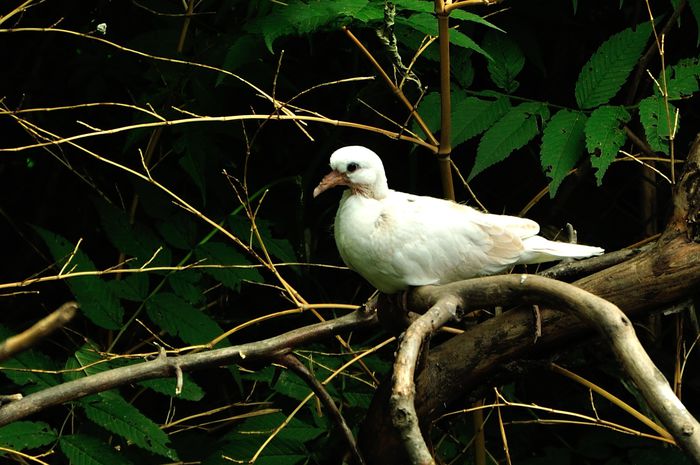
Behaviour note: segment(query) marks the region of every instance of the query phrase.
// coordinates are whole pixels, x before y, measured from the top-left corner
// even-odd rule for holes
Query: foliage
[[[364,302],[373,290],[346,270],[301,264],[339,264],[328,230],[336,200],[310,201],[310,192],[324,171],[331,149],[358,141],[383,151],[393,185],[436,194],[433,160],[428,156],[399,158],[392,155],[411,151],[411,146],[362,129],[378,128],[429,139],[380,79],[339,82],[348,77],[373,75],[374,69],[341,30],[348,26],[392,76],[392,57],[379,45],[374,30],[384,22],[383,0],[201,1],[187,18],[178,3],[156,0],[70,4],[49,0],[35,3],[20,14],[0,17],[4,75],[1,123],[3,136],[0,193],[6,253],[3,282],[16,283],[2,298],[0,340],[16,334],[65,301],[77,299],[81,315],[49,340],[2,363],[3,391],[27,394],[102,371],[141,362],[167,348],[173,356],[239,328],[218,341],[216,348],[257,340],[317,321],[298,300],[293,290],[310,302]],[[697,132],[700,56],[687,38],[700,18],[698,2],[693,0],[667,32],[665,69],[657,59],[639,62],[655,41],[650,19],[633,15],[634,5],[596,2],[574,8],[551,0],[534,6],[513,3],[508,10],[484,19],[490,9],[451,12],[452,159],[461,173],[496,208],[520,209],[545,186],[554,198],[571,172],[593,166],[600,190],[584,178],[578,203],[588,204],[583,230],[602,244],[630,243],[642,227],[614,211],[603,222],[597,219],[612,203],[604,194],[638,182],[632,170],[614,168],[621,149],[667,160]],[[295,374],[275,366],[244,366],[185,373],[180,394],[174,379],[148,380],[84,398],[0,428],[0,447],[35,454],[52,451],[51,463],[87,464],[189,462],[215,464],[258,457],[256,463],[341,463],[344,447],[326,412],[309,395],[311,391]],[[549,441],[530,430],[514,435],[512,452],[523,464],[581,462],[642,463],[639,456],[668,458],[669,452],[648,439],[619,445],[619,432],[565,430]],[[441,130],[437,40],[415,55],[426,37],[438,31],[433,1],[397,0],[395,30],[400,54],[425,87],[407,83],[402,89],[432,132]],[[380,378],[391,370],[392,345],[339,372],[326,386],[356,434]],[[377,345],[388,336],[357,331],[345,346],[334,339],[296,353],[321,381],[328,379],[357,353]],[[467,419],[437,424],[435,447],[446,461],[463,459],[473,436]],[[266,116],[286,111],[329,121],[274,121]],[[567,400],[554,391],[544,402],[588,405],[587,391]],[[665,4],[655,5],[658,30],[673,10]],[[488,430],[490,449],[499,451],[500,433],[492,423]],[[636,134],[646,146],[636,147],[628,134]],[[615,416],[613,409],[600,406],[600,414]],[[546,219],[563,225],[571,216]],[[532,396],[521,384],[513,392]],[[51,278],[28,285],[29,277]],[[338,130],[337,121],[355,124]],[[567,439],[581,444],[564,449]]]

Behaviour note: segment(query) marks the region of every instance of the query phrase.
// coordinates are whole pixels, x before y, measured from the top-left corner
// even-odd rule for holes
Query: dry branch
[[[669,430],[677,442],[692,457],[700,463],[700,425],[678,400],[665,378],[656,368],[636,337],[630,320],[614,305],[607,301],[574,286],[542,277],[527,275],[508,275],[476,279],[435,288],[421,288],[415,294],[415,303],[426,305],[448,297],[459,296],[462,300],[460,304],[466,310],[474,309],[493,304],[510,305],[521,303],[542,303],[554,308],[566,310],[597,330],[609,344],[622,365],[624,372],[630,377],[655,413]]]
[[[66,323],[72,319],[79,307],[76,302],[67,302],[62,305],[56,310],[23,332],[9,338],[0,344],[0,363],[31,347],[57,329],[63,327]]]
[[[426,425],[439,416],[450,403],[480,386],[505,363],[526,357],[551,352],[554,348],[570,346],[572,342],[590,333],[590,328],[575,317],[544,307],[541,310],[543,334],[535,344],[532,337],[532,316],[529,308],[515,309],[468,329],[463,333],[432,349],[422,370],[416,376],[416,408],[421,424]],[[700,286],[700,156],[700,136],[698,136],[688,155],[684,174],[677,185],[674,194],[674,213],[664,233],[654,246],[628,260],[577,281],[574,285],[614,304],[632,318],[677,302],[695,294]],[[381,463],[385,465],[404,463],[405,457],[387,450],[402,450],[401,441],[389,419],[388,390],[386,385],[381,387],[371,406],[359,438],[361,447],[368,463]],[[469,302],[489,306],[504,299],[497,298],[498,288],[474,289],[475,283],[464,282],[452,284],[453,291],[464,285],[470,287]],[[418,288],[410,295],[409,306],[413,311],[429,308],[435,297],[427,298],[441,288]],[[492,279],[513,278],[497,277]]]
[[[333,399],[323,385],[313,374],[297,357],[290,353],[283,355],[276,360],[295,373],[308,385],[327,409],[341,431],[351,453],[355,461],[358,465],[364,465],[365,462],[358,448],[352,432]]]
[[[0,407],[0,426],[21,419],[50,407],[121,386],[149,379],[175,376],[178,371],[191,371],[230,364],[271,360],[289,352],[301,344],[321,339],[340,332],[374,325],[377,321],[376,312],[359,310],[342,317],[296,329],[268,339],[205,352],[195,353],[174,357],[162,355],[153,360],[110,370],[61,384],[29,395],[18,401]]]
[[[421,348],[430,335],[457,315],[460,305],[459,299],[452,295],[445,294],[443,298],[438,299],[429,310],[410,325],[405,334],[401,343],[394,363],[392,392],[390,401],[391,407],[391,415],[394,426],[398,429],[410,458],[410,462],[414,464],[431,463],[432,457],[422,437],[414,403],[415,393],[414,376]]]

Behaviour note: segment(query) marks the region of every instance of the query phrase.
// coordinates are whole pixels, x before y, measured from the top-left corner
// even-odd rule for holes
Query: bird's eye
[[[359,168],[359,165],[357,163],[353,162],[352,162],[347,165],[347,171],[351,173],[355,171]]]

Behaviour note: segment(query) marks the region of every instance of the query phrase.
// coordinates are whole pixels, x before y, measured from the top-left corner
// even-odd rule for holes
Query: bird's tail
[[[560,260],[564,258],[575,258],[579,259],[604,254],[604,249],[598,247],[567,243],[548,240],[540,236],[532,236],[523,240],[523,244],[525,249],[517,263],[524,264],[532,264]]]

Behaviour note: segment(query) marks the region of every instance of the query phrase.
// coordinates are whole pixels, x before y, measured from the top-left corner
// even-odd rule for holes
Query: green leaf
[[[48,373],[48,371],[54,371],[60,367],[49,357],[35,349],[29,349],[13,356],[13,358],[2,362],[2,374],[16,384],[22,386],[28,386],[22,392],[26,394],[48,388],[56,385],[61,382],[61,377],[57,374]],[[15,334],[5,327],[0,325],[0,340],[1,342]]]
[[[141,265],[151,258],[160,246],[160,240],[152,230],[139,223],[132,226],[129,216],[122,210],[113,205],[106,202],[99,197],[93,201],[99,215],[102,229],[116,249],[135,259],[131,264],[135,266]],[[158,256],[151,265],[155,266],[162,263],[163,256]]]
[[[472,22],[482,25],[501,32],[505,32],[504,30],[486,20],[482,17],[464,10],[460,9],[455,9],[450,13],[450,17],[455,19]]]
[[[194,345],[207,343],[224,332],[214,320],[173,293],[162,292],[155,295],[146,302],[146,310],[150,319],[171,335],[177,336],[185,342]],[[228,342],[223,340],[216,347],[228,346]]]
[[[307,397],[312,392],[310,387],[301,378],[287,370],[282,370],[279,376],[271,386],[274,391],[291,398],[300,401]],[[336,395],[337,393],[331,384],[325,387],[331,395]]]
[[[695,19],[697,32],[696,47],[700,46],[700,0],[688,0],[688,5]]]
[[[93,323],[106,329],[117,329],[121,327],[124,311],[116,297],[107,283],[97,276],[83,276],[66,280],[72,292],[80,304],[80,309]],[[35,229],[47,245],[51,254],[59,267],[67,261],[71,261],[63,272],[76,271],[93,271],[97,269],[85,253],[78,249],[71,258],[75,246],[59,235],[35,226]]]
[[[208,185],[207,180],[220,176],[220,172],[213,167],[219,167],[220,158],[219,155],[221,152],[215,144],[216,138],[216,134],[206,129],[184,131],[176,140],[173,147],[179,156],[178,164],[192,181],[199,191],[202,205],[207,205],[207,189]],[[205,93],[210,89],[206,89],[201,92]],[[191,219],[192,215],[187,214]]]
[[[469,180],[473,179],[479,173],[498,162],[505,160],[513,151],[522,147],[535,137],[539,133],[538,119],[545,120],[549,118],[549,111],[546,105],[536,102],[527,102],[514,107],[493,125],[482,137],[478,147],[475,163],[469,176]]]
[[[393,3],[395,4],[398,10],[426,13],[433,15],[435,8],[434,3],[423,0],[395,0]],[[469,22],[473,22],[503,32],[500,28],[478,15],[460,9],[456,9],[450,12],[450,18]],[[434,17],[433,17],[433,21],[437,21]]]
[[[602,106],[592,112],[585,125],[586,146],[588,151],[591,155],[591,164],[596,170],[596,177],[598,185],[601,185],[604,174],[617,155],[621,146],[623,145],[627,138],[622,126],[629,121],[631,117],[628,111],[624,107]]]
[[[194,220],[194,216],[181,212],[177,212],[165,221],[159,223],[157,227],[159,232],[168,243],[174,247],[188,251],[194,248],[197,243],[197,229]]]
[[[48,424],[41,422],[17,421],[0,428],[0,446],[20,451],[27,449],[32,449],[52,443],[58,438],[56,431]]]
[[[553,116],[544,129],[543,133],[541,151],[541,162],[543,170],[551,180],[550,187],[550,196],[554,196],[564,178],[575,165],[583,153],[585,140],[584,131],[587,117],[583,113],[561,110]]]
[[[251,267],[250,262],[240,253],[233,247],[221,242],[208,242],[197,247],[195,254],[198,260],[206,260],[203,264],[210,265],[221,265],[221,268],[204,268],[203,271],[229,288],[237,292],[240,291],[241,282],[245,280],[256,282],[263,282],[264,279],[256,269]]]
[[[167,279],[170,286],[175,293],[189,303],[196,305],[204,302],[205,298],[204,285],[200,283],[202,279],[203,275],[199,270],[191,269],[187,269],[168,274]]]
[[[525,62],[525,58],[521,50],[517,44],[505,34],[494,31],[489,31],[485,34],[483,47],[493,59],[487,62],[487,68],[494,83],[508,93],[512,93],[519,87],[519,83],[515,78],[522,70]]]
[[[261,55],[262,47],[257,44],[261,44],[254,36],[245,34],[236,37],[228,49],[225,56],[221,67],[228,71],[234,71],[257,60]],[[219,73],[216,80],[216,86],[219,86],[224,80],[231,78],[223,73]]]
[[[91,436],[82,434],[62,435],[59,443],[61,449],[72,465],[128,465],[133,463],[124,456],[108,445],[103,441]]]
[[[183,373],[183,382],[181,392],[180,394],[176,396],[176,387],[177,380],[172,378],[165,378],[148,380],[139,382],[138,384],[164,395],[191,401],[199,401],[203,398],[205,393],[201,387],[195,383],[191,376],[186,373]]]
[[[107,283],[114,295],[121,299],[137,302],[145,300],[148,294],[149,286],[149,274],[145,272],[138,272],[136,273],[125,273],[122,279],[107,281]]]
[[[454,147],[480,134],[489,128],[507,113],[510,108],[510,102],[508,98],[504,96],[493,100],[489,100],[472,97],[468,97],[453,106],[452,126],[452,143]]]
[[[271,221],[260,218],[256,219],[256,225],[268,252],[272,256],[284,262],[296,262],[297,258],[292,246],[288,239],[284,238],[276,238],[272,231],[274,225]],[[228,220],[231,229],[237,237],[242,238],[250,237],[251,233],[250,223],[247,219],[240,216],[231,216]]]
[[[667,76],[667,94],[669,100],[677,100],[691,97],[700,90],[698,83],[698,78],[700,78],[700,59],[695,58],[681,60],[674,66],[670,67],[666,70]],[[656,94],[660,94],[657,87],[654,88]],[[656,80],[662,82],[661,77]]]
[[[313,0],[306,2],[298,0],[293,0],[283,3],[273,3],[273,7],[270,13],[247,24],[245,30],[249,32],[261,34],[268,49],[272,54],[274,41],[281,37],[294,34],[302,35],[318,31],[343,22],[344,18],[359,17],[364,9],[368,6],[368,0],[337,0],[332,2]],[[381,10],[371,9],[376,15]]]
[[[228,442],[219,450],[214,452],[209,460],[204,461],[206,465],[229,463],[217,460],[220,456],[225,455],[236,461],[240,460],[248,462],[273,430],[285,421],[286,417],[283,413],[277,412],[267,415],[262,415],[251,418],[238,425],[233,433],[227,436]],[[256,461],[256,465],[294,465],[308,459],[311,451],[304,444],[314,439],[324,432],[324,429],[307,424],[293,417],[289,422],[272,441],[265,448]]]
[[[463,92],[453,91],[451,96],[452,102],[452,146],[455,147],[486,130],[507,113],[510,107],[510,103],[507,97],[501,97],[494,99],[488,99],[472,97],[466,97]],[[427,95],[420,103],[418,110],[431,131],[436,132],[440,126],[440,94],[435,92]],[[414,123],[413,130],[422,133],[418,125]]]
[[[669,121],[671,130],[675,129],[677,130],[679,126],[676,120],[677,113],[676,108],[673,104],[668,103],[668,114],[666,104],[662,98],[658,96],[650,96],[639,102],[639,113],[640,119],[645,131],[647,142],[651,148],[656,152],[669,153]],[[680,117],[678,117],[679,124]]]
[[[635,30],[628,28],[612,36],[598,48],[581,70],[575,88],[575,94],[578,106],[582,109],[590,109],[609,102],[617,93],[635,66],[645,47],[651,32],[651,23],[644,23],[637,26]]]
[[[396,17],[396,24],[400,24],[425,34],[435,36],[438,34],[438,25],[437,20],[434,15],[425,13],[416,13],[408,18]],[[469,37],[460,31],[455,29],[450,29],[450,43],[466,49],[475,51],[489,58],[488,53]]]
[[[63,374],[65,380],[70,381],[109,370],[112,367],[110,363],[104,360],[102,356],[93,348],[89,345],[85,344],[81,348],[74,352],[73,356],[67,359],[65,367],[68,371]]]
[[[109,431],[120,436],[142,448],[173,460],[177,460],[177,453],[168,447],[169,438],[155,423],[144,415],[135,407],[127,402],[118,394],[114,392],[105,392],[100,394],[87,397],[79,401],[89,419]]]

